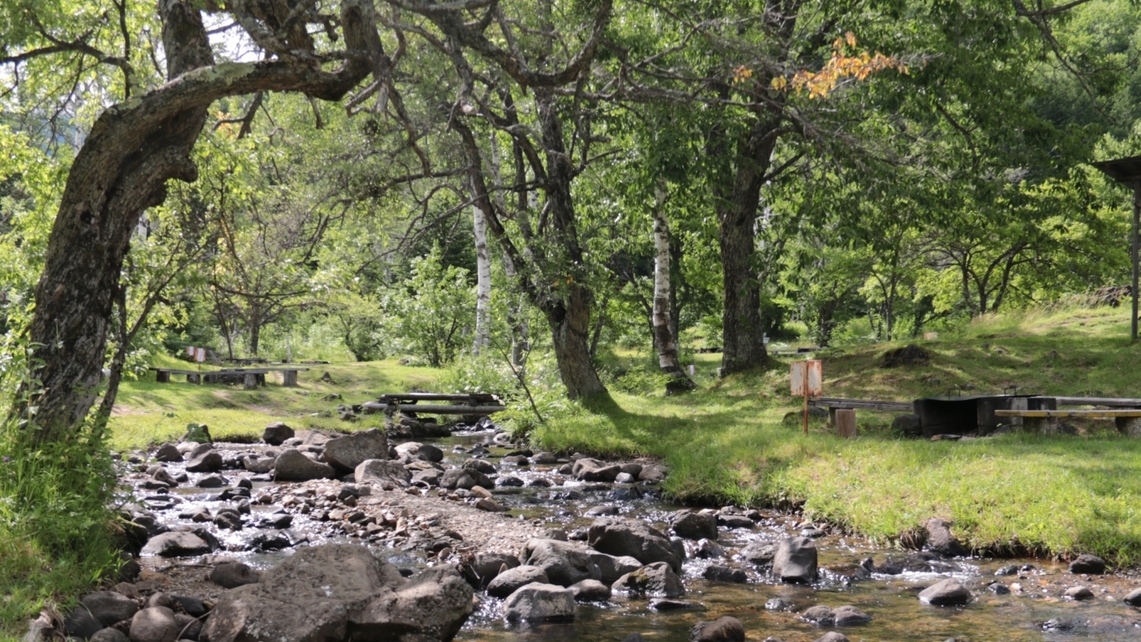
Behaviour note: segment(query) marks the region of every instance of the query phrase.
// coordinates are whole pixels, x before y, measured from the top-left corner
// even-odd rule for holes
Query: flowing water
[[[1141,611],[1121,602],[1122,597],[1141,584],[1137,578],[1118,576],[1083,577],[1070,574],[1063,564],[1031,559],[965,559],[924,561],[915,554],[878,548],[857,537],[822,533],[816,541],[822,578],[813,586],[780,584],[735,555],[750,542],[798,535],[806,526],[795,516],[768,512],[753,530],[720,528],[719,541],[727,556],[711,560],[694,557],[694,542],[687,543],[690,554],[681,574],[687,591],[683,599],[695,608],[661,612],[651,609],[649,601],[614,598],[604,603],[581,604],[574,622],[537,625],[508,625],[502,617],[502,601],[481,594],[482,603],[456,639],[525,642],[619,640],[638,632],[645,640],[686,642],[694,622],[730,615],[742,621],[751,640],[778,639],[788,642],[813,641],[828,630],[803,621],[798,614],[813,605],[854,606],[872,616],[871,624],[838,629],[853,640],[880,641],[908,640],[1107,641],[1141,640]],[[591,523],[587,510],[604,505],[621,516],[647,520],[666,532],[669,513],[680,508],[664,501],[656,487],[643,485],[591,484],[564,478],[555,487],[498,488],[494,498],[514,514],[575,535]],[[162,512],[162,495],[146,503],[166,521],[184,520],[213,500],[210,491],[182,486],[172,492],[174,506]],[[975,599],[965,607],[934,607],[921,604],[916,594],[923,589],[952,576],[971,589]],[[445,451],[445,466],[463,463],[473,445],[489,441],[490,433],[473,433],[431,442]],[[556,478],[550,467],[517,467],[500,461],[508,449],[491,446],[485,457],[500,468],[500,475],[513,475],[526,481]],[[921,570],[856,579],[860,563],[870,558],[881,568],[888,559],[912,561]],[[750,582],[741,584],[706,581],[701,575],[710,563],[743,568]],[[429,563],[423,552],[382,549],[377,551],[401,568],[416,569]],[[338,540],[297,514],[289,531],[311,543]],[[247,549],[257,530],[215,531],[226,548]],[[253,566],[272,566],[282,553],[271,551],[238,555]],[[1078,602],[1062,598],[1064,589],[1081,585],[1092,588],[1094,599]],[[251,523],[269,515],[273,508],[253,505]],[[1013,566],[1019,569],[1014,575],[996,575],[998,569]]]

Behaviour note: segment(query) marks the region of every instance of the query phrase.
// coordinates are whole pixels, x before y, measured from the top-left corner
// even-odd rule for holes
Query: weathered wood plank
[[[1141,417],[1141,408],[1137,409],[1105,409],[1083,410],[1017,410],[999,409],[994,411],[996,416],[1003,417],[1044,418],[1106,418],[1129,417]]]
[[[507,410],[505,405],[485,405],[481,406],[459,405],[384,404],[380,410],[387,413],[398,411],[419,414],[444,414],[467,415],[486,415]]]
[[[874,400],[869,400],[819,397],[808,401],[811,406],[835,409],[862,409],[886,411],[893,411],[912,412],[915,405],[911,402],[901,402]]]

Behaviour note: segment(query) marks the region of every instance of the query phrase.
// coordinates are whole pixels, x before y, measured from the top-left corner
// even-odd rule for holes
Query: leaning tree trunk
[[[669,226],[664,207],[666,198],[665,191],[660,189],[655,200],[655,206],[652,211],[655,254],[654,287],[652,314],[652,322],[660,369],[672,378],[667,385],[668,392],[680,392],[694,389],[694,384],[684,372],[679,361],[677,344],[671,321],[673,314],[671,306],[671,254]]]
[[[265,90],[301,91],[323,99],[338,100],[372,71],[372,66],[362,54],[353,55],[336,71],[324,71],[315,60],[290,58],[252,63],[215,64],[197,3],[186,0],[160,0],[159,9],[163,23],[163,40],[170,82],[139,97],[106,109],[97,119],[71,167],[46,252],[44,270],[35,290],[35,311],[29,330],[37,366],[32,373],[41,391],[31,398],[32,388],[20,391],[12,413],[34,430],[39,441],[65,438],[85,418],[95,399],[103,361],[113,300],[133,229],[144,210],[165,202],[167,180],[194,181],[198,172],[189,155],[206,121],[208,105],[219,98]],[[347,0],[342,7],[345,43],[350,50],[377,53],[380,46],[370,5],[363,0]]]

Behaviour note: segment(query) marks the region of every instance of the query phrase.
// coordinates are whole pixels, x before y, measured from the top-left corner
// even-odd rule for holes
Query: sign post
[[[822,361],[813,359],[807,359],[803,361],[792,362],[790,373],[791,395],[803,397],[803,431],[806,435],[808,431],[808,401],[810,396],[820,396],[822,392]]]

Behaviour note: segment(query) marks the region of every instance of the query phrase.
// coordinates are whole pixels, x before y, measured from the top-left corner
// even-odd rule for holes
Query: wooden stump
[[[282,370],[283,380],[282,385],[288,387],[294,387],[298,386],[298,371],[294,370]]]
[[[1141,417],[1116,417],[1115,424],[1120,433],[1127,436],[1136,437],[1141,436]]]
[[[156,382],[161,383],[170,383],[170,371],[158,370],[156,373]]]
[[[856,411],[853,409],[836,409],[834,414],[835,420],[835,425],[840,436],[847,439],[851,439],[857,437]]]
[[[252,373],[248,373],[244,375],[243,382],[243,388],[247,390],[251,390],[256,389],[258,384],[257,375]]]

